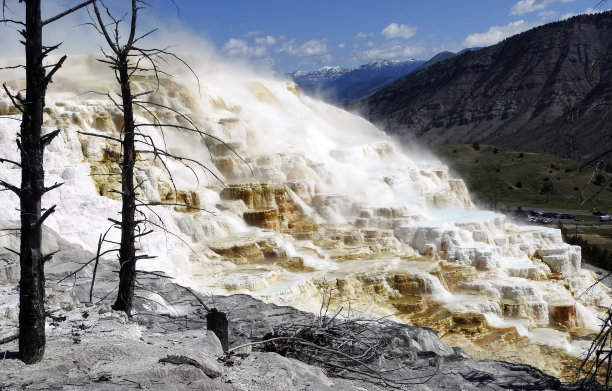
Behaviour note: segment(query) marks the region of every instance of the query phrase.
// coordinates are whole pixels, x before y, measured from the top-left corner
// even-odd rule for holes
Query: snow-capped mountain
[[[293,81],[297,83],[303,91],[307,93],[320,95],[332,102],[339,102],[362,98],[421,68],[426,61],[412,59],[406,60],[378,60],[363,65],[351,67],[325,66],[313,71],[299,71],[289,74]]]
[[[415,71],[425,68],[436,63],[469,51],[475,51],[480,47],[470,47],[455,53],[446,51],[437,54],[427,61],[414,59],[400,60],[390,60],[384,59],[353,67],[325,66],[313,71],[299,71],[287,74],[303,91],[309,94],[318,96],[332,103],[345,102],[366,97]]]

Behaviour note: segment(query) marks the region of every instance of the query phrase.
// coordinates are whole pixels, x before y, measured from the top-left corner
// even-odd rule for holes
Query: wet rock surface
[[[262,302],[247,295],[205,296],[174,283],[157,273],[144,275],[140,280],[141,291],[154,292],[157,301],[137,294],[136,313],[130,318],[111,309],[108,301],[97,304],[80,303],[86,299],[85,290],[78,287],[87,283],[84,279],[72,286],[67,295],[51,304],[47,327],[47,347],[45,357],[41,363],[27,366],[16,358],[17,340],[5,342],[1,345],[0,390],[105,390],[128,389],[173,390],[322,390],[384,390],[393,389],[416,390],[459,389],[465,390],[490,389],[569,390],[588,389],[583,386],[565,383],[527,365],[472,359],[460,349],[451,347],[439,338],[433,330],[371,318],[366,333],[384,335],[383,355],[370,365],[383,375],[378,379],[341,369],[333,371],[266,351],[263,344],[251,344],[271,333],[290,326],[316,324],[317,315]],[[226,312],[228,316],[230,349],[245,345],[230,354],[224,352],[218,339],[212,331],[206,330],[206,307]],[[16,332],[16,315],[0,325],[3,335]],[[59,288],[56,284],[48,284],[49,295],[56,295]],[[2,281],[3,288],[14,291],[15,285]]]
[[[580,250],[563,243],[560,231],[539,227],[517,227],[495,212],[475,211],[462,181],[453,179],[443,164],[418,154],[410,155],[378,129],[357,116],[295,94],[295,90],[282,83],[248,74],[206,79],[212,84],[200,93],[168,80],[154,101],[193,115],[200,128],[210,133],[213,140],[196,135],[166,138],[153,126],[150,137],[163,137],[170,152],[204,163],[223,184],[205,174],[182,167],[167,173],[160,159],[140,158],[136,174],[144,215],[155,229],[139,239],[137,253],[156,257],[138,261],[138,288],[134,335],[123,330],[104,342],[128,347],[105,359],[100,333],[84,334],[98,326],[82,321],[84,311],[98,311],[114,300],[118,266],[113,253],[98,266],[95,287],[91,290],[92,264],[100,236],[121,210],[117,190],[115,157],[121,152],[104,137],[120,138],[120,112],[110,101],[65,99],[114,81],[86,63],[96,61],[90,56],[73,63],[74,74],[95,74],[96,85],[54,82],[61,89],[47,95],[46,130],[63,128],[45,153],[46,181],[65,185],[45,195],[42,207],[58,206],[45,227],[43,254],[59,252],[45,267],[48,281],[49,361],[35,370],[8,368],[0,378],[13,376],[9,387],[77,388],[108,376],[94,371],[98,366],[119,366],[116,378],[134,380],[114,384],[106,388],[189,388],[221,387],[219,381],[233,372],[224,365],[212,370],[204,361],[185,351],[170,351],[155,341],[165,342],[166,334],[204,328],[204,314],[198,301],[160,276],[160,269],[177,280],[217,295],[245,293],[262,300],[314,312],[319,310],[322,293],[330,287],[366,313],[436,330],[450,346],[460,346],[474,357],[527,363],[559,377],[576,362],[558,358],[583,351],[597,325],[597,315],[612,303],[608,290],[594,289],[583,295],[595,277],[580,270]],[[437,363],[450,360],[451,352],[432,356],[416,336],[393,339],[405,327],[386,325],[377,334],[377,366],[392,368],[405,361],[405,374],[389,373],[417,384],[436,373],[425,385],[409,384],[405,387],[458,387],[442,383],[449,372]],[[226,378],[234,389],[287,389],[288,378],[294,388],[342,388],[340,367],[319,380],[319,370],[277,369],[271,363],[266,370],[249,369],[248,379]],[[293,318],[272,322],[266,308],[257,306],[236,318],[246,299],[223,306],[221,297],[206,302],[229,313],[236,346],[283,329]],[[18,312],[15,267],[2,267],[0,273],[0,339],[10,352]],[[0,118],[0,156],[17,161],[19,157],[14,141],[18,126],[11,118]],[[0,191],[0,228],[11,230],[20,225],[14,195]],[[265,367],[271,356],[281,368],[296,362],[257,350],[247,357],[231,356],[232,363],[250,360],[242,368]],[[5,161],[0,168],[2,180],[18,184],[20,174],[16,165]],[[19,249],[18,237],[9,231],[0,237],[0,248]],[[389,389],[388,384],[371,385],[361,379],[344,389]],[[112,230],[103,249],[110,251],[120,239],[119,231]],[[121,318],[108,320],[110,333],[124,324]],[[140,338],[152,343],[139,352]],[[174,376],[171,372],[184,367],[188,373]],[[273,373],[280,385],[266,384]],[[158,118],[168,120],[168,112],[155,112]],[[82,131],[103,136],[84,139]],[[150,90],[145,80],[137,83],[143,91]],[[574,312],[566,305],[580,299]],[[79,268],[77,276],[58,281]],[[87,352],[104,358],[89,360]],[[396,350],[402,340],[408,348]]]

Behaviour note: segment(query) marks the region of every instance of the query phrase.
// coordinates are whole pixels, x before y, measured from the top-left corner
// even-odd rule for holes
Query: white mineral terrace
[[[409,322],[435,320],[435,314],[480,314],[487,328],[512,328],[536,344],[548,345],[578,356],[587,343],[572,336],[598,329],[597,313],[612,303],[607,291],[599,286],[580,296],[595,281],[591,272],[581,269],[580,248],[563,243],[559,230],[510,224],[503,215],[475,209],[463,182],[449,175],[448,168],[427,154],[406,153],[384,133],[360,117],[300,94],[296,85],[221,66],[201,66],[199,91],[169,80],[152,99],[188,114],[201,130],[226,142],[181,131],[167,130],[163,138],[156,127],[140,128],[172,153],[196,159],[206,165],[214,176],[193,166],[195,172],[171,160],[166,161],[178,190],[206,211],[187,212],[173,207],[154,206],[142,210],[153,223],[165,224],[173,236],[158,230],[142,239],[139,249],[158,258],[139,261],[139,269],[164,271],[183,283],[210,294],[245,293],[264,300],[318,312],[322,287],[327,283],[352,302],[352,308]],[[57,211],[46,223],[63,238],[95,252],[98,238],[109,226],[108,218],[118,218],[120,204],[111,190],[116,183],[109,174],[117,167],[104,151],[120,150],[108,140],[81,135],[79,131],[118,137],[121,126],[120,116],[111,102],[84,91],[112,87],[112,79],[90,57],[80,57],[65,65],[48,95],[45,120],[49,130],[60,127],[62,131],[45,152],[46,183],[64,182],[62,187],[45,195],[43,206],[58,205]],[[161,165],[143,154],[136,177],[142,184],[142,198],[150,202],[173,200],[169,177]],[[20,122],[5,117],[0,120],[0,157],[19,160],[14,138]],[[0,225],[11,228],[17,225],[16,197],[7,191],[0,192]],[[21,172],[9,162],[0,164],[0,178],[17,184]],[[10,234],[0,237],[0,247],[16,247],[17,239]],[[6,95],[0,101],[0,114],[15,114]],[[146,79],[134,84],[137,91],[149,90],[154,83]],[[161,120],[173,121],[176,116],[154,109]],[[140,122],[151,122],[144,112],[138,111]],[[22,82],[13,81],[10,87],[17,88]],[[184,84],[194,84],[186,75]]]

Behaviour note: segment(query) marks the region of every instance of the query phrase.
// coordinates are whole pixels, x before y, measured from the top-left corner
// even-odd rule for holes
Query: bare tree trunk
[[[154,140],[142,132],[142,127],[157,127],[163,135],[164,128],[172,128],[191,131],[203,137],[208,134],[200,131],[187,116],[165,105],[143,101],[141,97],[155,92],[154,90],[132,95],[130,83],[131,76],[151,74],[157,82],[157,89],[161,85],[159,77],[167,74],[158,69],[158,61],[166,62],[164,56],[176,59],[192,69],[178,57],[163,49],[144,49],[134,46],[137,42],[151,34],[155,29],[136,37],[137,19],[138,11],[148,6],[147,2],[142,0],[131,0],[131,13],[129,33],[125,44],[121,45],[120,25],[127,17],[115,18],[103,0],[98,0],[93,6],[97,22],[95,28],[105,39],[112,53],[103,51],[104,58],[99,60],[109,65],[114,71],[121,89],[122,107],[124,125],[121,139],[116,141],[120,143],[122,156],[120,164],[121,174],[121,192],[122,200],[121,221],[110,220],[121,228],[121,239],[119,251],[120,278],[117,298],[112,309],[123,311],[130,316],[132,310],[136,276],[136,260],[154,257],[143,254],[136,255],[136,239],[152,232],[145,228],[149,222],[144,214],[141,219],[136,219],[137,205],[134,171],[137,154],[150,154],[160,161],[169,175],[172,184],[176,191],[172,177],[164,160],[168,158],[178,161],[191,169],[187,162],[198,166],[215,175],[197,160],[181,157],[156,146]],[[154,112],[145,107],[152,104],[156,109],[163,108],[188,122],[191,126],[185,126],[179,123],[161,123]],[[151,123],[135,123],[133,105],[141,108],[154,119]],[[103,18],[100,8],[105,12],[108,24]],[[136,150],[135,145],[137,141],[143,148]],[[138,203],[144,206],[148,204]]]
[[[26,34],[25,38],[26,56],[26,101],[23,107],[23,117],[21,127],[21,153],[22,179],[20,191],[21,229],[20,262],[21,274],[20,283],[19,350],[21,359],[26,363],[33,363],[41,360],[45,350],[45,318],[44,299],[45,293],[44,260],[41,250],[42,229],[41,224],[41,199],[44,192],[44,180],[43,157],[44,145],[41,135],[43,116],[45,85],[45,71],[43,64],[41,0],[28,0],[26,4]]]
[[[121,89],[124,120],[124,137],[122,145],[123,155],[121,170],[122,200],[122,221],[121,240],[119,253],[120,267],[120,281],[117,298],[112,309],[123,311],[129,315],[132,308],[136,275],[135,223],[136,199],[134,181],[134,167],[136,158],[135,145],[135,125],[133,113],[133,105],[130,85],[127,53],[122,53],[117,60]]]
[[[22,112],[21,128],[17,138],[17,144],[21,157],[21,163],[12,162],[21,167],[22,174],[21,187],[17,187],[0,179],[0,185],[16,194],[20,200],[20,279],[19,346],[20,358],[27,364],[36,363],[42,359],[45,348],[45,310],[44,306],[45,290],[44,264],[53,254],[43,255],[41,250],[42,238],[42,224],[54,211],[54,205],[41,214],[41,199],[45,193],[60,186],[61,182],[45,189],[44,184],[44,148],[58,135],[59,129],[42,136],[43,114],[46,91],[52,77],[62,65],[67,56],[62,56],[56,64],[44,66],[43,60],[51,52],[61,45],[43,47],[42,36],[43,26],[53,22],[96,1],[87,0],[46,20],[41,19],[41,0],[19,0],[25,4],[25,22],[2,18],[1,22],[19,26],[25,48],[26,97],[11,94],[5,84],[3,86],[16,108]],[[46,73],[46,67],[50,67],[50,71]]]

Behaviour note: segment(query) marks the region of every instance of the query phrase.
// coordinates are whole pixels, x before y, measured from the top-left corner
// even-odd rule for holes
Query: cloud
[[[332,60],[332,56],[328,47],[326,38],[318,40],[314,39],[303,42],[298,42],[295,38],[289,39],[283,35],[279,36],[265,35],[262,32],[257,34],[251,34],[249,38],[231,38],[222,46],[221,51],[225,56],[247,61],[252,64],[263,65],[267,67],[275,66],[279,62],[291,62],[290,58],[299,59],[299,65],[317,65],[321,63],[330,63]],[[347,44],[340,44],[338,48],[343,48]],[[335,51],[336,46],[332,47]]]
[[[575,1],[573,0],[520,0],[511,8],[510,13],[512,15],[521,15],[529,13],[546,8],[551,4],[556,3],[566,3]]]
[[[510,23],[504,26],[491,26],[487,32],[470,34],[463,42],[464,47],[480,47],[492,45],[508,37],[527,30],[535,26],[533,23],[529,23],[523,20],[519,20]]]
[[[368,34],[362,32],[358,32],[355,36],[356,39],[363,39],[373,35],[372,33],[368,33]]]
[[[392,59],[401,58],[409,58],[421,53],[425,50],[421,47],[416,45],[406,45],[400,41],[394,41],[383,45],[379,45],[366,50],[358,55],[359,60]]]
[[[310,40],[304,43],[300,44],[296,44],[295,38],[284,43],[278,50],[278,52],[285,53],[297,57],[302,57],[323,55],[328,53],[328,50],[325,39],[321,40]]]
[[[605,12],[610,10],[611,9],[606,9],[600,8],[594,7],[596,8],[588,8],[582,13],[587,14],[593,14]]]
[[[229,56],[235,57],[256,58],[260,58],[266,56],[268,52],[267,48],[263,46],[249,46],[247,42],[243,40],[239,39],[232,38],[223,46],[222,51]]]
[[[537,14],[543,19],[541,20],[549,20],[557,18],[559,14],[557,11],[551,10],[547,10],[549,11],[542,11]]]
[[[285,38],[281,36],[277,38],[270,35],[262,37],[260,32],[252,32],[245,35],[251,37],[251,40],[232,38],[228,40],[221,50],[224,54],[233,57],[238,57],[256,59],[260,59],[269,56],[273,47]]]
[[[559,17],[559,20],[565,20],[575,16],[579,14],[576,13],[565,13]]]
[[[389,39],[394,38],[399,38],[408,39],[415,35],[417,29],[404,24],[399,25],[396,23],[391,23],[381,31],[381,35],[382,35]]]
[[[327,46],[324,40],[310,40],[301,45],[299,49],[303,54],[307,56],[318,55],[324,54],[328,52]]]
[[[340,43],[337,47],[337,48],[342,49],[344,49],[346,47],[346,43],[342,42],[344,43]]]
[[[277,41],[277,39],[272,36],[269,35],[265,37],[259,37],[255,38],[255,43],[259,45],[266,45],[270,46],[275,44]]]
[[[263,33],[260,31],[251,31],[244,34],[244,37],[249,37],[261,35]]]

